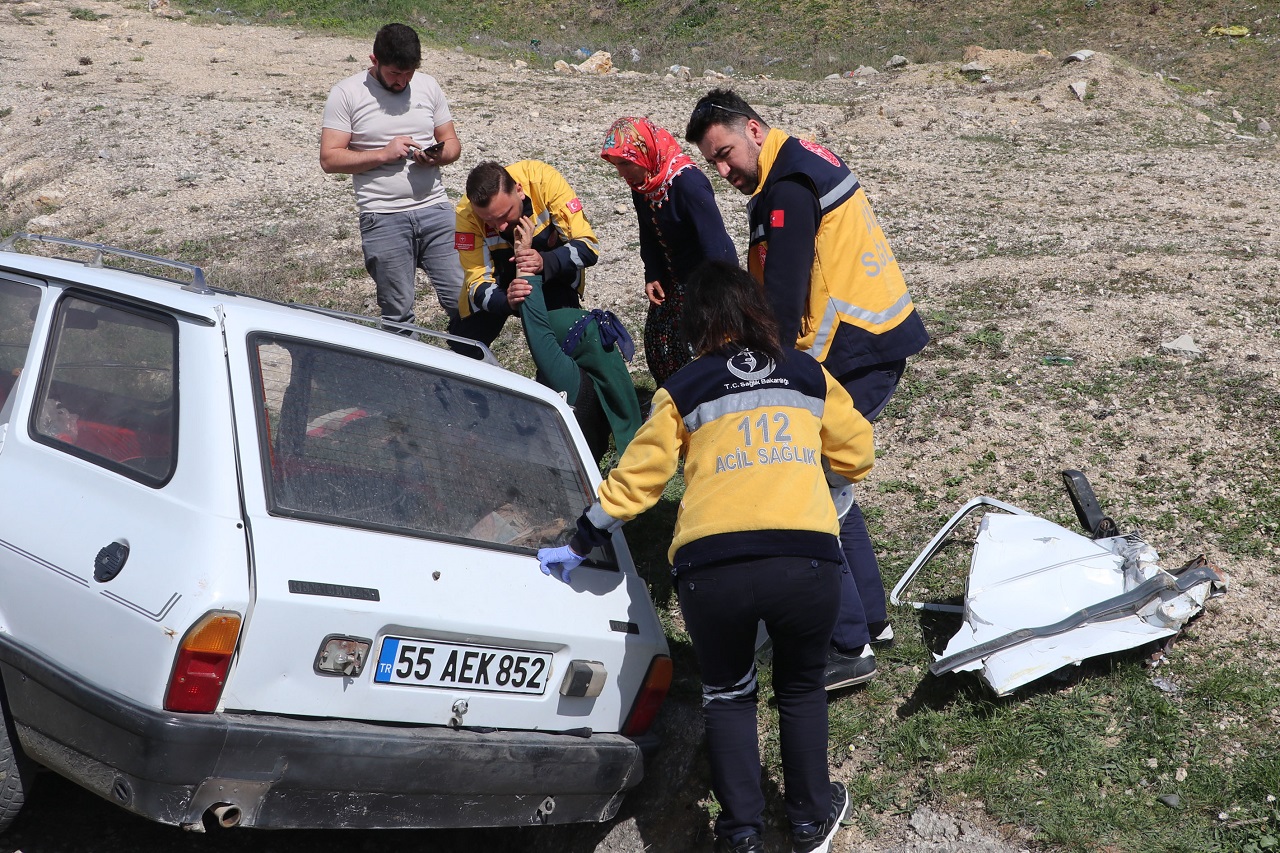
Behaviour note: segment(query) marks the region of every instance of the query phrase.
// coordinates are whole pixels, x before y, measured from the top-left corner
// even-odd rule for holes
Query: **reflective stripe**
[[[809,412],[815,417],[821,419],[825,401],[792,389],[766,388],[736,393],[700,404],[683,419],[687,432],[693,433],[702,426],[727,415],[752,411],[767,406],[803,409]]]
[[[765,235],[765,230],[762,222],[753,229],[750,228],[750,223],[754,215],[754,209],[761,196],[757,193],[748,200],[746,207],[747,207],[749,227],[749,242],[753,244],[758,241],[763,239]]]
[[[500,235],[494,235],[485,237],[484,244],[486,248],[498,245],[506,245],[507,243],[506,239]]]
[[[585,513],[588,521],[599,530],[611,532],[621,527],[624,522],[609,515],[604,509],[601,504],[597,502],[592,504]]]
[[[843,200],[846,195],[857,188],[859,182],[855,174],[851,173],[835,187],[819,198],[819,202],[822,214],[824,215],[837,205],[836,203]]]
[[[850,171],[847,176],[836,186],[818,199],[822,216],[825,215],[837,207],[852,193],[858,189],[859,183],[857,176]],[[760,196],[756,194],[747,203],[747,208],[749,219]],[[750,234],[752,240],[763,235],[763,224],[756,230]]]
[[[481,287],[483,295],[481,301],[479,310],[490,311],[489,305],[491,300],[499,289],[496,284],[490,283]]]
[[[733,700],[748,697],[754,694],[757,689],[757,675],[754,662],[745,677],[734,684],[726,687],[703,684],[703,705],[705,706],[714,700]]]
[[[497,283],[480,282],[469,291],[468,298],[472,311],[485,310],[482,306],[487,303],[491,291],[486,291],[486,287],[494,287]],[[494,267],[487,237],[482,248],[483,260],[485,272],[490,276],[494,275]],[[475,296],[480,296],[482,300],[478,303]]]
[[[571,262],[581,270],[584,266],[583,260],[575,245],[571,241],[568,246]]]
[[[878,325],[888,322],[900,314],[911,302],[910,293],[905,291],[894,304],[880,312],[874,312],[834,298],[830,297],[821,321],[817,329],[812,349],[819,353],[823,352],[834,333],[838,322],[838,315],[843,314],[873,325]]]
[[[822,318],[815,332],[815,337],[811,349],[820,357],[825,351],[838,323],[837,311],[833,297],[828,302]]]

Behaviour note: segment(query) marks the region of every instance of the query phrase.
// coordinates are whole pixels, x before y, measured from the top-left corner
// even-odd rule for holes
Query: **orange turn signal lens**
[[[653,658],[642,686],[633,705],[623,729],[622,734],[633,737],[645,734],[653,723],[668,692],[672,681],[673,667],[671,657],[664,655],[658,655]]]
[[[187,631],[180,646],[167,690],[164,706],[166,710],[199,713],[211,713],[217,708],[238,639],[242,621],[240,614],[229,611],[209,611]]]

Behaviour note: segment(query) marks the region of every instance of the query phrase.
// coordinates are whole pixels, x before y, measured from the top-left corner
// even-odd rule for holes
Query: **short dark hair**
[[[709,127],[716,125],[731,127],[741,132],[748,119],[756,120],[763,128],[768,129],[768,125],[755,110],[733,91],[726,89],[714,89],[699,99],[692,113],[685,132],[685,140],[695,145],[699,145]]]
[[[466,196],[473,206],[487,207],[497,193],[512,193],[516,187],[516,182],[505,167],[495,161],[489,160],[480,163],[472,169],[467,178],[465,188]]]
[[[421,47],[418,35],[414,29],[406,25],[398,23],[383,25],[377,32],[373,45],[373,53],[379,64],[387,65],[400,70],[420,68],[421,62]]]
[[[729,343],[764,353],[776,359],[783,357],[775,318],[762,286],[750,273],[729,262],[707,260],[697,267],[687,282],[681,325],[684,338],[695,354],[700,355],[715,351]]]

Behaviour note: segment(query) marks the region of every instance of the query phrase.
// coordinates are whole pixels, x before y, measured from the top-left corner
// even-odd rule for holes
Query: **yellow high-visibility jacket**
[[[598,490],[598,498],[579,522],[574,548],[600,544],[603,535],[655,504],[683,457],[685,488],[668,557],[676,567],[740,558],[785,555],[840,560],[838,519],[822,465],[824,455],[834,471],[855,482],[866,476],[875,461],[871,426],[854,407],[848,393],[811,355],[791,350],[781,362],[753,351],[728,346],[723,352],[703,355],[683,367],[653,396],[653,412]]]
[[[929,340],[900,270],[855,174],[834,154],[818,144],[790,136],[775,128],[769,131],[759,156],[760,184],[748,203],[750,232],[747,267],[763,284],[776,313],[784,345],[794,338],[796,347],[810,352],[837,378],[857,368],[903,359],[921,350]]]
[[[585,286],[585,269],[597,262],[599,251],[598,241],[583,211],[582,203],[561,174],[548,164],[533,160],[523,160],[506,167],[508,172],[524,192],[524,214],[534,221],[535,232],[532,245],[543,257],[543,287],[548,309],[580,306],[580,298]],[[516,276],[511,229],[500,233],[486,226],[474,213],[470,201],[465,198],[456,206],[455,247],[459,253],[464,275],[464,284],[459,301],[459,315],[465,318],[478,310],[510,315],[505,289]]]

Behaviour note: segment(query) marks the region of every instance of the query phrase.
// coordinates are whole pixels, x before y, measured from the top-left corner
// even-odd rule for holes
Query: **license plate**
[[[551,669],[552,657],[550,653],[479,646],[408,638],[384,637],[374,678],[376,683],[399,684],[438,688],[464,688],[475,690],[540,695],[544,693]]]

